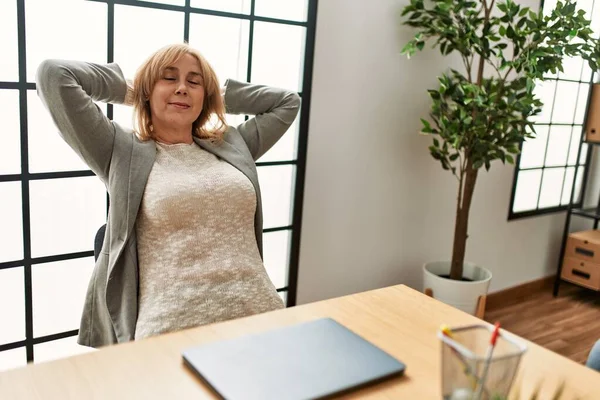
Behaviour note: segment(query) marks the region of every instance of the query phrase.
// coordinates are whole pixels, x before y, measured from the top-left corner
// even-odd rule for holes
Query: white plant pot
[[[471,263],[464,263],[463,272],[463,277],[472,281],[464,281],[452,280],[448,278],[442,278],[441,275],[449,276],[451,262],[447,261],[426,263],[423,267],[424,281],[424,289],[428,288],[432,290],[434,298],[447,304],[473,315],[475,315],[477,308],[478,300],[480,296],[486,296],[492,276],[491,272],[484,268]]]

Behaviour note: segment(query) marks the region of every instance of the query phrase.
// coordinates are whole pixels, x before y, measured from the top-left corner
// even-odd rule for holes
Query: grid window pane
[[[591,19],[591,27],[594,27],[594,32],[593,37],[598,38],[600,34],[596,28],[595,30],[595,26],[596,27],[600,26],[600,12],[598,12],[600,9],[600,5],[599,7],[598,2],[594,2],[594,9],[591,16],[587,15],[586,18]]]
[[[557,84],[556,93],[552,116],[552,123],[559,123],[572,124],[574,120],[579,88],[580,84],[573,82],[559,81]]]
[[[565,57],[563,60],[563,68],[564,72],[559,72],[558,77],[560,79],[573,80],[580,80],[582,71],[583,63],[583,59],[579,57]]]
[[[151,2],[165,4],[179,6],[184,6],[185,4],[185,0],[150,0]],[[147,1],[145,0],[135,0],[138,1]]]
[[[220,84],[223,85],[228,78],[243,81],[247,80],[248,51],[249,39],[249,21],[231,18],[209,16],[196,14],[192,14],[190,18],[190,30],[189,43],[200,51],[216,71]]]
[[[583,66],[582,72],[581,81],[586,82],[590,82],[592,78],[592,74],[593,72],[589,65],[590,64],[586,61],[584,61]],[[596,13],[599,14],[600,14],[600,13]]]
[[[29,168],[30,172],[46,172],[80,170],[88,170],[89,168],[69,146],[62,138],[48,111],[43,105],[40,99],[35,91],[28,91],[27,95],[28,105],[28,136]]]
[[[0,81],[18,81],[18,41],[16,1],[5,1],[0,1],[0,36],[3,40],[0,40],[0,54],[3,54],[0,58]]]
[[[26,351],[24,346],[20,348],[14,349],[0,352],[0,372],[3,371],[16,368],[23,367],[27,365],[26,356]]]
[[[35,257],[92,250],[94,237],[99,227],[106,222],[106,194],[104,186],[96,177],[83,177],[79,178],[71,178],[34,181],[30,182],[31,234],[32,257]]]
[[[566,170],[562,192],[561,205],[565,205],[569,203],[572,189],[573,180],[575,169],[575,167],[568,167]]]
[[[20,129],[19,92],[16,90],[0,90],[0,110],[2,110],[3,129],[2,144],[0,147],[0,175],[5,174],[17,174],[21,172],[20,145]]]
[[[115,5],[115,24],[114,59],[120,66],[126,79],[133,79],[137,69],[150,55],[165,45],[183,42],[184,12],[179,12],[120,5]]]
[[[226,121],[228,125],[237,127],[237,126],[245,121],[245,115],[226,114]]]
[[[536,209],[538,201],[538,195],[541,181],[542,169],[534,170],[521,171],[518,173],[516,191],[513,206],[513,212],[521,212]]]
[[[549,129],[548,125],[535,126],[535,138],[531,139],[526,139],[523,143],[522,151],[520,161],[520,168],[523,169],[541,167],[543,166]]]
[[[575,187],[575,197],[574,202],[576,203],[580,203],[582,199],[581,200],[583,178],[585,170],[585,167],[578,167],[577,170],[576,180]]]
[[[288,269],[289,259],[290,237],[290,231],[277,231],[263,234],[264,250],[264,264],[270,278],[276,288],[281,288],[286,286],[288,282]]]
[[[292,196],[295,167],[291,165],[285,165],[281,166],[275,166],[261,167],[257,168],[262,195],[263,219],[263,227],[268,228],[286,226],[291,225],[292,205]]]
[[[535,85],[534,92],[535,97],[541,100],[543,104],[541,112],[537,115],[530,118],[531,122],[544,123],[550,123],[551,112],[553,104],[556,87],[556,80],[549,80],[547,81],[537,81]]]
[[[24,271],[23,267],[17,267],[8,269],[0,270],[0,321],[2,321],[2,327],[0,330],[0,344],[6,344],[15,342],[25,340],[25,306],[24,283]]]
[[[281,139],[258,160],[258,162],[277,161],[290,161],[296,159],[297,146],[300,112],[294,122]]]
[[[569,148],[569,152],[567,164],[570,165],[575,165],[580,142],[582,133],[582,126],[574,126],[571,135],[571,140]],[[587,154],[587,145],[582,146],[582,153],[581,155],[583,160],[585,161],[585,154]]]
[[[583,124],[585,117],[588,100],[589,88],[589,84],[585,83],[580,85],[579,91],[577,99],[577,105],[574,120],[574,124]]]
[[[545,0],[543,4],[543,14],[546,15],[550,15],[550,12],[556,7],[557,1],[558,0]]]
[[[545,166],[562,166],[566,165],[572,128],[571,126],[555,126],[550,127],[550,133],[545,162]]]
[[[105,3],[76,0],[26,0],[25,4],[27,49],[27,73],[28,81],[33,82],[37,68],[44,59],[53,58],[61,58],[68,59],[76,57],[81,60],[101,63],[106,61],[107,41],[107,8]]]
[[[591,19],[591,15],[593,6],[594,4],[594,0],[577,0],[576,3],[577,5],[577,9],[581,9],[585,11],[586,13],[585,17],[588,19]]]
[[[283,300],[284,304],[287,304],[287,291],[281,291],[283,292],[278,292],[278,293],[282,300]]]
[[[252,82],[269,85],[296,91],[300,91],[302,84],[303,59],[306,28],[302,27],[262,22],[256,22],[254,31],[252,69]]]
[[[52,341],[36,345],[34,345],[34,363],[41,363],[81,354],[97,351],[96,349],[90,347],[78,345],[76,336]]]
[[[585,165],[587,160],[588,146],[587,144],[584,144],[582,147],[581,153],[579,161],[579,165]]]
[[[545,208],[557,206],[560,204],[565,172],[565,168],[552,168],[550,169],[545,169],[543,173],[542,184],[538,207],[541,208]]]
[[[299,21],[306,21],[307,17],[308,0],[256,0],[255,11],[256,15],[274,18]]]
[[[537,140],[529,140],[523,143],[515,186],[515,197],[511,206],[513,213],[554,207],[568,204],[573,184],[574,176],[578,187],[574,202],[580,204],[581,190],[583,183],[583,168],[575,173],[575,166],[580,165],[584,168],[587,161],[588,145],[581,144],[582,126],[586,117],[589,90],[592,73],[588,63],[581,58],[563,58],[563,71],[556,74],[556,79],[537,82],[534,91],[535,95],[544,104],[541,114],[530,119],[531,122],[549,124],[549,130],[540,134],[539,127],[535,127],[538,132]],[[589,14],[594,6],[593,0],[577,0],[577,6],[587,12],[588,16],[600,24],[600,13]],[[548,14],[557,4],[557,0],[546,0],[544,4],[544,14]],[[540,168],[539,173],[526,175],[522,174],[525,170],[531,173],[531,169]],[[540,154],[542,150],[547,154],[541,163]],[[524,182],[529,180],[533,186],[527,188]],[[577,158],[580,145],[582,150],[578,161]],[[531,206],[535,200],[538,206]],[[537,187],[539,195],[534,194]]]
[[[14,261],[23,259],[23,240],[22,217],[22,209],[21,186],[21,182],[2,182],[0,185],[0,198],[2,202],[0,209],[0,241],[1,245],[0,258],[0,262]]]
[[[219,11],[235,13],[244,14],[249,14],[251,9],[251,0],[191,0],[190,7],[209,9]]]
[[[128,106],[122,105],[113,105],[113,120],[123,127],[131,129],[135,126],[134,121],[134,117],[133,108]]]
[[[32,266],[33,300],[33,320],[34,338],[63,332],[78,329],[88,283],[92,274],[94,263],[93,257],[88,257],[49,263],[39,264]]]

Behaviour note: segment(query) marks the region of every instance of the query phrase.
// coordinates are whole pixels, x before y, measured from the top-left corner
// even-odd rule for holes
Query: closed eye
[[[174,78],[168,77],[164,77],[165,80],[173,81],[176,79]]]
[[[199,85],[201,83],[193,81],[187,81],[190,83],[195,85]]]

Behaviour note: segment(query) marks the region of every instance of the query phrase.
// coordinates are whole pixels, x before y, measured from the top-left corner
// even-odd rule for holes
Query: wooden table
[[[333,318],[405,363],[407,367],[405,377],[397,378],[347,394],[343,398],[371,399],[441,399],[440,375],[441,349],[436,333],[442,322],[453,326],[483,322],[405,286],[400,285],[295,307],[255,316],[197,328],[140,341],[107,347],[102,350],[51,362],[43,363],[0,373],[0,399],[54,399],[58,400],[77,399],[185,399],[216,398],[213,393],[182,364],[181,350],[202,343],[257,332],[323,317]],[[528,350],[521,363],[522,395],[528,395],[540,380],[544,378],[544,400],[562,379],[568,383],[568,399],[574,397],[594,399],[600,398],[600,374],[527,341]]]

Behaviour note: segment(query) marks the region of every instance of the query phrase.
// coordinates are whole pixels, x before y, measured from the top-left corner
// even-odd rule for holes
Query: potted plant
[[[487,269],[464,261],[468,235],[469,213],[479,172],[483,168],[489,170],[493,161],[512,164],[523,140],[534,137],[535,131],[530,118],[541,111],[542,102],[534,96],[534,86],[550,74],[562,70],[563,57],[581,57],[588,62],[593,71],[597,71],[600,52],[599,41],[594,37],[584,11],[577,10],[574,2],[558,2],[555,9],[546,13],[533,11],[510,0],[504,0],[497,3],[493,0],[412,0],[402,11],[403,23],[416,29],[416,33],[401,51],[409,58],[429,41],[445,56],[453,54],[460,56],[463,66],[462,71],[452,69],[440,76],[438,89],[428,91],[432,101],[429,120],[422,119],[422,133],[433,136],[430,154],[457,179],[458,187],[452,257],[450,262],[435,262],[424,265],[425,287],[433,289],[433,296],[473,314],[479,298],[487,293],[491,274]]]

